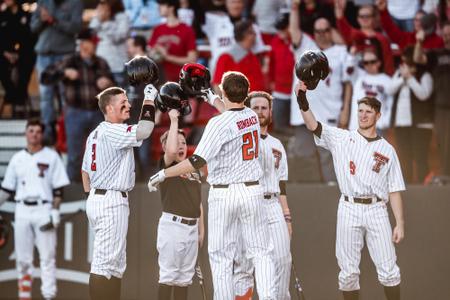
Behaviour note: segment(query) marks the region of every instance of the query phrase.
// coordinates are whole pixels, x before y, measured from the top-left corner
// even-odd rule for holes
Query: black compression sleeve
[[[297,101],[301,110],[306,112],[307,111],[309,110],[309,105],[308,101],[306,97],[306,92],[304,92],[301,90],[299,90],[297,97]]]
[[[280,195],[286,195],[286,181],[280,181],[279,183],[280,191]]]
[[[197,155],[192,155],[194,156],[189,157],[189,160],[193,167],[198,170],[206,164],[206,161],[201,157]]]
[[[155,122],[155,107],[152,105],[146,104],[142,106],[140,117],[140,120]]]
[[[319,139],[321,136],[322,130],[322,126],[320,122],[317,122],[318,124],[316,128],[313,132],[313,134],[317,136]]]

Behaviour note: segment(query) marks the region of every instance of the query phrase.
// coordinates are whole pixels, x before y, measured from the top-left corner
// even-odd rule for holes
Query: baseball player
[[[158,300],[172,300],[172,290],[175,300],[187,300],[187,286],[192,283],[198,252],[198,246],[203,244],[204,235],[203,212],[201,202],[201,173],[199,169],[194,172],[168,179],[162,183],[160,189],[163,212],[158,224],[157,247],[159,255],[158,260],[160,270]],[[171,108],[169,115],[171,123],[169,129],[161,137],[161,142],[164,153],[161,163],[162,168],[173,166],[185,159],[187,155],[187,149],[184,131],[178,129],[179,111]]]
[[[0,205],[12,194],[16,202],[14,233],[16,260],[16,266],[18,273],[18,298],[22,300],[31,299],[34,250],[34,245],[38,249],[41,273],[41,292],[44,299],[54,299],[57,293],[56,278],[56,242],[57,237],[55,229],[45,231],[40,230],[40,227],[51,221],[54,228],[59,225],[60,219],[59,206],[63,196],[63,187],[70,183],[63,163],[58,153],[51,149],[43,146],[43,139],[44,125],[38,119],[32,119],[27,122],[25,133],[27,144],[26,149],[17,152],[11,159],[7,168],[0,192]]]
[[[306,50],[322,50],[328,58],[330,71],[326,79],[320,82],[316,88],[309,93],[309,99],[319,121],[328,125],[346,128],[348,124],[352,91],[351,81],[355,71],[355,61],[344,45],[338,45],[333,42],[332,33],[332,26],[326,18],[318,18],[314,23],[314,40],[306,34],[300,30],[300,19],[298,5],[293,1],[290,17],[290,32],[297,59]],[[313,136],[307,129],[298,108],[294,91],[291,95],[291,125],[294,125],[294,138],[288,149],[289,156],[296,159],[291,160],[304,170],[298,175],[303,180],[322,180],[327,183],[336,182],[331,155],[329,151],[315,146]],[[321,165],[317,173],[317,164]],[[293,80],[292,91],[296,82]]]
[[[338,182],[341,193],[337,216],[336,255],[340,269],[339,278],[339,289],[343,292],[344,300],[354,300],[359,298],[359,264],[365,239],[371,258],[375,265],[380,283],[384,286],[385,295],[388,300],[400,300],[400,270],[396,263],[396,256],[394,243],[399,243],[404,237],[404,229],[403,206],[400,191],[406,190],[398,158],[394,148],[384,139],[377,134],[376,125],[381,116],[381,102],[375,98],[365,97],[358,101],[358,129],[349,131],[330,126],[317,121],[310,109],[305,93],[308,85],[301,81],[297,87],[296,91],[301,112],[307,128],[314,133],[314,138],[317,145],[331,151]],[[392,231],[386,205],[390,201],[397,225]],[[322,59],[312,56],[314,61],[304,71],[313,75],[315,66]]]
[[[135,179],[135,169],[133,148],[141,145],[142,141],[150,136],[154,126],[154,101],[157,95],[157,90],[151,83],[144,88],[144,99],[141,112],[140,121],[135,125],[128,125],[124,123],[130,116],[130,106],[125,91],[117,87],[112,87],[103,91],[97,96],[100,109],[104,115],[105,119],[88,137],[82,165],[82,175],[84,191],[88,194],[86,205],[86,211],[90,225],[95,234],[89,283],[91,299],[120,299],[120,291],[121,279],[126,267],[126,240],[129,214],[128,193],[134,187]]]
[[[246,248],[246,254],[255,267],[255,274],[259,299],[275,299],[274,278],[274,269],[270,254],[272,246],[269,241],[267,229],[267,222],[263,205],[263,190],[259,183],[262,173],[261,167],[258,160],[259,154],[259,146],[260,128],[257,116],[252,110],[244,106],[244,102],[248,94],[249,86],[248,80],[241,72],[226,72],[222,79],[221,87],[226,111],[221,114],[212,118],[208,123],[193,156],[171,167],[160,171],[150,178],[148,185],[149,190],[155,190],[157,185],[169,178],[192,172],[208,164],[208,181],[211,186],[208,201],[209,208],[208,229],[208,250],[213,279],[214,293],[214,300],[234,299],[233,273],[233,261],[236,255],[238,238],[242,235]],[[216,102],[220,99],[208,93],[208,103]]]
[[[257,114],[261,128],[260,151],[259,158],[263,172],[260,182],[263,188],[264,196],[264,206],[267,216],[267,224],[269,232],[269,236],[274,246],[272,256],[275,267],[275,283],[277,291],[277,299],[282,300],[290,299],[289,287],[291,266],[290,239],[292,232],[291,216],[286,197],[286,182],[288,178],[288,168],[286,154],[285,150],[280,140],[268,134],[268,126],[270,125],[272,117],[272,96],[265,92],[251,92],[247,99],[247,105]],[[253,268],[249,261],[245,259],[244,251],[240,252],[235,260],[234,269],[236,299],[251,299],[253,284]],[[247,294],[248,298],[243,296]]]

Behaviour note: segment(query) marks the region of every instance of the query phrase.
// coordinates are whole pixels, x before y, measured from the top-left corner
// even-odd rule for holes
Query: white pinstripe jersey
[[[104,121],[98,125],[96,129],[92,131],[87,140],[82,166],[82,170],[89,174],[91,188],[100,189],[122,191],[129,191],[134,187],[135,181],[135,166],[133,148],[141,145],[142,141],[137,140],[136,135],[137,125],[115,124]]]
[[[393,192],[405,190],[405,186],[400,165],[395,149],[386,140],[381,137],[375,140],[369,141],[356,130],[351,131],[335,128],[322,123],[322,131],[320,139],[314,134],[316,144],[331,151],[335,170],[341,193],[348,196],[359,197],[365,197],[376,196],[388,202],[388,194]]]
[[[263,171],[263,175],[260,181],[263,188],[264,193],[279,194],[280,190],[279,183],[281,180],[286,181],[288,180],[288,169],[286,153],[284,148],[281,142],[277,139],[269,134],[268,133],[266,137],[262,136],[260,142],[260,158],[261,166]]]
[[[245,107],[241,109],[232,109],[210,119],[206,127],[202,137],[194,153],[204,159],[208,165],[208,176],[207,181],[211,184],[224,184],[239,183],[259,180],[262,175],[261,167],[258,160],[259,150],[260,127],[257,115],[249,108]]]
[[[53,201],[53,190],[66,186],[70,183],[61,158],[56,151],[44,146],[41,150],[33,154],[30,153],[26,150],[22,150],[13,155],[9,163],[2,183],[2,187],[11,191],[15,191],[15,200],[17,201],[36,198],[49,201]]]

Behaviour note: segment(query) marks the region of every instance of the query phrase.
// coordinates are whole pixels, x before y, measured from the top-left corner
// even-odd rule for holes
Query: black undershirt
[[[188,218],[200,218],[201,188],[201,183],[195,180],[179,177],[174,177],[172,178],[168,178],[160,184],[160,189],[163,212],[165,212]],[[162,157],[160,163],[160,168],[165,168],[173,166],[177,164],[177,162],[173,162],[170,166],[165,166],[164,157]],[[199,171],[195,171],[196,176],[200,180],[200,175]]]

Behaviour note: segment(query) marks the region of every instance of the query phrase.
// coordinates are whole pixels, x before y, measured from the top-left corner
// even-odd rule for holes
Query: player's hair
[[[142,48],[140,49],[144,52],[146,52],[147,41],[146,40],[144,36],[140,35],[136,35],[131,37],[134,46],[137,47]]]
[[[167,131],[166,131],[161,135],[160,139],[161,145],[164,145],[166,142],[168,137],[169,131],[168,129]],[[186,134],[185,133],[182,129],[178,129],[178,134],[180,134],[184,137],[186,138]]]
[[[267,99],[267,100],[269,104],[269,108],[271,108],[272,107],[273,97],[268,93],[264,91],[254,91],[250,93],[249,94],[245,102],[246,106],[250,107],[251,105],[251,100],[254,98],[261,97]]]
[[[365,104],[369,106],[375,110],[375,112],[379,113],[381,110],[381,105],[382,105],[380,101],[374,97],[364,97],[357,101],[358,105],[363,104]]]
[[[31,126],[38,126],[40,127],[42,132],[44,132],[45,128],[45,126],[43,122],[38,118],[31,118],[27,120],[26,127],[25,127],[26,129]]]
[[[250,85],[248,80],[246,76],[240,72],[232,71],[228,71],[223,74],[221,82],[221,87],[227,99],[231,102],[236,103],[240,103],[244,102],[248,95]]]
[[[121,94],[126,94],[125,90],[119,87],[109,87],[98,94],[96,97],[98,100],[98,105],[102,113],[106,115],[106,106],[110,104],[112,97]]]
[[[234,36],[236,41],[238,42],[242,41],[245,37],[248,31],[253,25],[252,21],[248,20],[241,20],[243,21],[238,21],[234,26]]]

